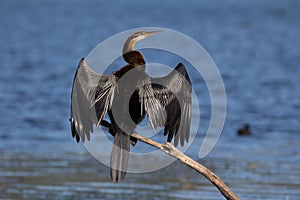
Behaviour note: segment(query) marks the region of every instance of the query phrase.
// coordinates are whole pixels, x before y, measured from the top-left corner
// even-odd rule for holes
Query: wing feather
[[[163,126],[166,116],[163,105],[160,102],[156,97],[149,78],[149,79],[145,79],[144,81],[139,88],[139,94],[141,105],[143,107],[142,111],[145,110],[147,114],[149,121],[151,125],[154,130],[158,127],[159,127]]]
[[[81,139],[84,143],[85,138],[90,139],[90,133],[93,132],[93,128],[94,124],[98,125],[101,121],[107,112],[111,105],[114,95],[114,91],[116,87],[116,78],[114,75],[110,75],[98,74],[92,70],[86,62],[85,59],[81,59],[74,78],[71,99],[71,116],[70,120],[71,122],[72,136],[77,138],[76,139],[78,143]]]
[[[177,147],[179,140],[182,147],[184,142],[188,142],[190,130],[191,116],[191,84],[190,79],[184,65],[180,62],[175,69],[165,77],[157,78],[152,78],[151,81],[152,94],[150,95],[146,92],[142,96],[148,95],[148,98],[144,98],[147,102],[143,104],[148,115],[150,123],[153,123],[157,126],[161,126],[164,122],[164,135],[168,135],[167,141],[170,142],[175,135],[174,143]],[[157,99],[159,107],[156,103],[155,100]],[[157,114],[164,112],[164,115]],[[150,108],[152,107],[150,106],[158,108],[156,109]],[[149,114],[149,109],[153,113]]]

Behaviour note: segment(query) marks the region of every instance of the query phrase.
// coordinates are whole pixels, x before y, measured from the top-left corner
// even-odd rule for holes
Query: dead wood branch
[[[201,174],[208,179],[211,183],[215,185],[225,198],[229,200],[237,200],[239,199],[229,188],[219,177],[207,168],[194,160],[180,151],[172,145],[171,144],[167,142],[164,144],[159,143],[148,138],[146,138],[134,132],[131,136],[145,143],[162,150],[163,151],[167,154],[173,157],[192,168]]]

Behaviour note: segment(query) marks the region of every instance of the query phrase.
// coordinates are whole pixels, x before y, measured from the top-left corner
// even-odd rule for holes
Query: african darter
[[[91,69],[84,58],[81,59],[74,78],[71,100],[71,116],[70,120],[71,124],[72,136],[76,138],[77,142],[81,141],[90,140],[90,134],[93,130],[94,125],[101,125],[108,128],[109,133],[114,136],[114,143],[111,154],[110,163],[110,174],[113,182],[119,182],[125,177],[127,169],[129,156],[130,145],[136,145],[136,139],[129,135],[134,132],[136,127],[147,115],[149,122],[154,129],[158,127],[164,127],[164,135],[168,135],[166,140],[170,143],[173,137],[175,146],[180,142],[183,147],[184,141],[188,142],[190,129],[191,107],[191,87],[190,79],[184,65],[180,62],[175,69],[165,77],[153,78],[145,73],[145,59],[141,52],[133,49],[135,43],[161,31],[155,31],[149,32],[141,31],[134,33],[128,37],[123,47],[123,59],[128,63],[123,67],[110,75],[106,74],[98,74]],[[131,72],[131,78],[121,84],[117,84],[125,74]],[[111,122],[109,122],[103,119],[107,113]],[[116,114],[113,109],[117,110],[118,120],[116,120]],[[128,111],[131,119],[128,121]]]

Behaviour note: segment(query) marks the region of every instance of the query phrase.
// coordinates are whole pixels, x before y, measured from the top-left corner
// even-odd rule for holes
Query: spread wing
[[[116,86],[116,77],[113,75],[108,75],[98,74],[92,70],[86,62],[85,59],[81,59],[74,78],[71,99],[71,117],[70,119],[72,132],[72,136],[77,138],[76,139],[79,143],[80,139],[84,142],[86,137],[89,141],[90,137],[90,133],[93,132],[93,124],[99,125],[99,124],[105,115],[112,104],[114,93]]]
[[[175,69],[165,77],[151,79],[151,88],[153,90],[149,92],[145,91],[141,93],[144,98],[144,108],[148,115],[149,120],[153,127],[162,126],[161,122],[164,122],[164,135],[168,135],[167,141],[170,142],[175,135],[174,143],[177,147],[179,139],[182,147],[184,144],[184,142],[188,142],[190,130],[191,116],[191,84],[190,79],[184,65],[180,62]],[[160,105],[156,106],[156,101],[158,101]],[[145,96],[149,96],[146,99]],[[164,108],[164,111],[160,110]],[[151,112],[151,115],[148,113]]]

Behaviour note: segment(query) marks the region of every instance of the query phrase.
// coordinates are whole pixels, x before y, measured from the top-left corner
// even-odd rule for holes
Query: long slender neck
[[[137,50],[133,50],[135,43],[139,41],[139,39],[135,38],[134,39],[131,35],[126,41],[123,47],[122,54],[123,52],[123,59],[129,64],[135,67],[140,67],[146,64],[145,63],[145,62],[143,54],[139,51]]]
[[[131,51],[132,51],[134,46],[137,41],[136,40],[131,38],[130,36],[126,41],[123,47],[122,54],[123,52],[123,55]]]

